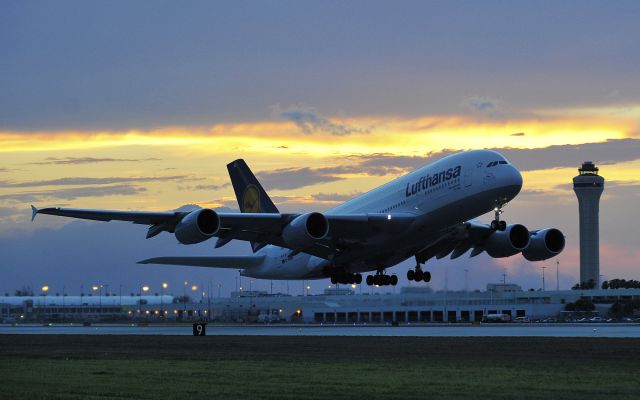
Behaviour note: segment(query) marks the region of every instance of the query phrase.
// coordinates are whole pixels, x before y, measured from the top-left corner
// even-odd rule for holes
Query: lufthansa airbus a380
[[[502,207],[521,191],[522,177],[519,171],[498,152],[486,150],[475,150],[453,154],[352,199],[324,213],[314,212],[300,214],[280,213],[242,158],[227,165],[241,213],[223,213],[208,208],[190,211],[156,212],[116,211],[62,208],[32,208],[33,214],[45,214],[101,221],[117,220],[149,225],[147,239],[165,231],[173,234],[181,244],[195,244],[216,237],[216,249],[234,240],[250,241],[254,254],[248,256],[160,257],[139,261],[143,264],[162,264],[240,269],[242,275],[255,278],[283,280],[330,278],[332,283],[362,283],[362,273],[372,271],[366,278],[367,285],[396,285],[398,276],[386,274],[386,269],[414,256],[416,267],[407,271],[408,280],[430,282],[431,274],[420,267],[430,258],[459,257],[469,251],[472,258],[486,251],[491,257],[508,257],[521,253],[529,261],[540,261],[556,256],[564,249],[565,238],[556,227],[530,231],[521,224],[508,224],[500,218]],[[496,216],[490,224],[482,224],[471,220],[493,210]]]

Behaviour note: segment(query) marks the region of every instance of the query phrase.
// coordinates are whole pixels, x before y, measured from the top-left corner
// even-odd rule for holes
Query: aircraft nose
[[[519,170],[511,165],[508,180],[510,184],[509,186],[513,189],[513,196],[512,198],[516,196],[521,190],[523,183],[523,179],[521,174]]]
[[[523,179],[521,174],[519,170],[516,168],[512,166],[512,173],[513,177],[512,178],[513,184],[521,188],[523,183]]]

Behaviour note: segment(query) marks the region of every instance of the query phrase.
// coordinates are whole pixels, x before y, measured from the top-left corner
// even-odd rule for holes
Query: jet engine
[[[282,235],[284,242],[289,246],[295,249],[303,249],[312,245],[315,241],[320,240],[326,237],[329,231],[329,224],[327,218],[321,213],[314,212],[301,215],[292,220],[283,230]]]
[[[565,238],[561,231],[555,228],[549,228],[537,231],[532,231],[531,233],[529,246],[521,252],[528,261],[540,261],[548,259],[557,255],[564,249],[565,243]]]
[[[202,242],[210,238],[216,234],[220,226],[220,219],[218,215],[214,210],[208,209],[199,209],[191,212],[184,217],[182,219],[176,226],[175,231],[175,235],[179,242],[183,244],[194,244]]]
[[[483,246],[487,253],[492,257],[497,258],[508,257],[516,254],[526,249],[529,244],[529,231],[523,225],[517,224],[509,225],[504,231],[495,231],[488,237]]]

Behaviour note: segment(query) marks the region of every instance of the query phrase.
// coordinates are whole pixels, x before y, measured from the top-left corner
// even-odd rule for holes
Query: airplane
[[[258,279],[291,280],[330,279],[332,283],[362,284],[364,273],[373,272],[364,279],[367,285],[397,285],[398,275],[388,275],[386,270],[407,259],[415,258],[415,267],[407,271],[408,280],[430,282],[431,273],[422,269],[422,265],[432,258],[440,259],[449,255],[453,260],[470,251],[470,258],[485,252],[494,258],[508,257],[521,253],[528,261],[541,261],[559,255],[565,247],[565,237],[556,227],[529,231],[523,224],[508,224],[500,218],[504,206],[520,193],[523,181],[519,170],[498,152],[487,150],[471,150],[450,155],[356,197],[326,212],[280,213],[244,160],[238,159],[226,165],[241,212],[221,212],[207,208],[184,211],[151,212],[145,211],[120,211],[62,208],[37,208],[32,205],[32,221],[38,213],[99,221],[126,221],[149,226],[146,237],[151,238],[163,232],[173,233],[180,243],[190,245],[216,238],[215,248],[219,248],[234,240],[250,241],[253,254],[243,256],[157,257],[139,261],[140,264],[159,264],[239,269],[241,275]],[[493,210],[494,218],[489,225],[477,222],[476,218]]]

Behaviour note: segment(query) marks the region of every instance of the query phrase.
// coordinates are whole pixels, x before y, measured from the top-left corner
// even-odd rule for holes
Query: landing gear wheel
[[[501,221],[492,220],[490,226],[491,230],[496,231],[497,231],[499,227],[499,222]]]
[[[332,284],[334,285],[338,283],[338,280],[336,274],[331,274],[331,275],[330,279]]]
[[[498,228],[501,231],[505,231],[507,227],[507,225],[506,221],[501,220],[503,221],[499,221]]]
[[[362,275],[358,273],[359,274],[355,274],[355,283],[357,284],[361,284],[362,282]]]
[[[423,278],[424,282],[430,282],[431,278],[431,273],[428,271],[424,271],[423,274]]]
[[[407,278],[409,281],[413,281],[415,278],[415,274],[414,270],[408,270],[407,273]]]
[[[368,286],[372,286],[374,283],[374,276],[370,275],[369,274],[366,278],[366,283]]]
[[[419,269],[415,271],[415,278],[416,282],[418,282],[422,280],[424,274],[422,270]]]
[[[398,282],[398,277],[396,275],[392,275],[390,278],[390,283],[392,286],[396,286]]]

